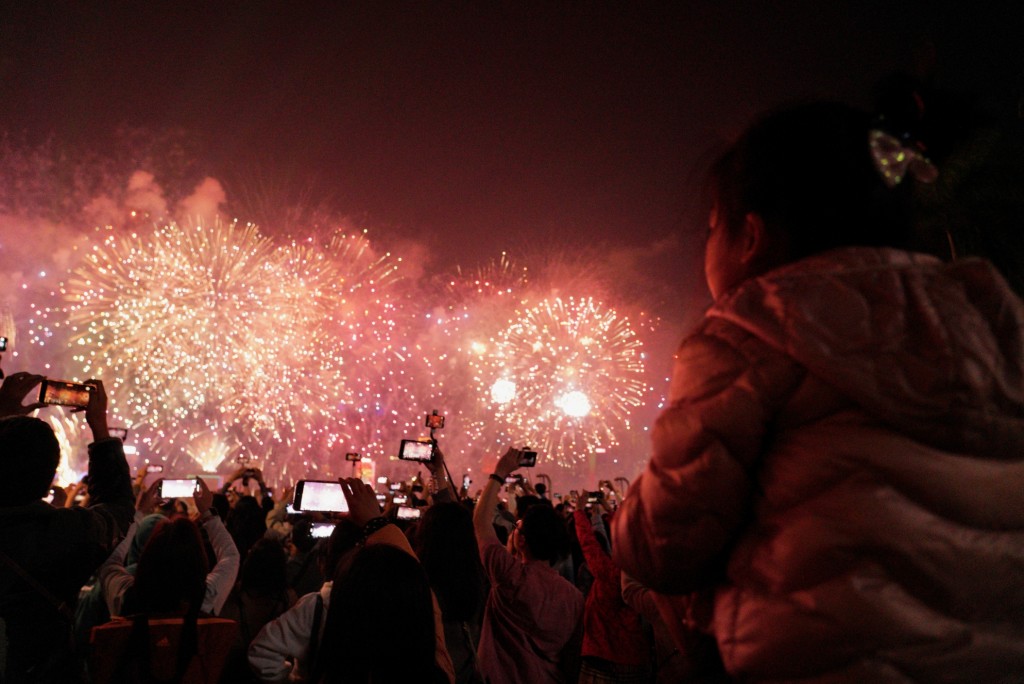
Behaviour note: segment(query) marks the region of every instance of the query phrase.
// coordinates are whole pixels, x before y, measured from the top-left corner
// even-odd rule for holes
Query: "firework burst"
[[[111,394],[121,398],[121,409],[138,430],[141,425],[153,449],[174,460],[185,454],[206,470],[231,456],[268,461],[273,475],[303,476],[307,469],[347,435],[338,418],[339,407],[359,405],[358,388],[348,381],[347,371],[367,357],[387,353],[388,310],[382,292],[396,269],[387,256],[376,257],[364,235],[335,235],[324,245],[313,238],[277,246],[251,225],[215,222],[211,225],[164,225],[147,235],[134,233],[120,239],[112,234],[92,250],[65,288],[74,347],[80,350],[75,358],[86,375],[116,378]]]
[[[486,413],[494,415],[493,422],[508,436],[535,447],[549,459],[570,468],[598,448],[615,446],[630,427],[630,414],[642,402],[649,388],[646,382],[641,340],[626,317],[590,297],[571,298],[552,296],[520,310],[510,324],[490,340],[470,350],[477,395]]]

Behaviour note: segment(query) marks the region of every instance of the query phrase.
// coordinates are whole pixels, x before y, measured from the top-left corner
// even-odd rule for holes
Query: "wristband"
[[[491,473],[488,477],[501,485],[505,485],[505,478],[500,476],[495,473]]]
[[[372,519],[364,525],[362,531],[363,539],[366,539],[377,531],[390,524],[390,521],[384,516],[379,516]]]

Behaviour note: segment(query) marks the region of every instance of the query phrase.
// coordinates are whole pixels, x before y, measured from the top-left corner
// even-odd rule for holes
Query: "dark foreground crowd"
[[[448,482],[439,451],[429,465],[432,478],[407,492],[418,516],[407,519],[358,479],[341,481],[348,512],[334,517],[287,513],[289,495],[239,496],[230,486],[238,477],[260,479],[259,471],[239,471],[219,493],[200,482],[188,501],[161,501],[156,487],[133,486],[119,439],[109,436],[104,388],[98,380],[84,416],[92,431],[87,500],[67,507],[44,502],[60,458],[56,437],[25,400],[42,376],[15,372],[0,388],[0,517],[0,667],[4,684],[27,682],[835,682],[1024,682],[1024,304],[989,263],[979,258],[939,258],[917,241],[913,188],[936,179],[936,167],[896,120],[878,120],[838,104],[811,104],[772,114],[753,125],[714,165],[707,183],[712,202],[704,269],[714,303],[677,352],[668,403],[653,428],[650,462],[625,493],[602,483],[573,502],[552,501],[539,489],[507,489],[523,454],[513,448],[500,457],[474,502]]]

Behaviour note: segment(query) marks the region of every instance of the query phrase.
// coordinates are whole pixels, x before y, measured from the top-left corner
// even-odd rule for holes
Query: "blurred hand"
[[[164,478],[159,478],[146,489],[140,491],[136,500],[136,509],[146,515],[152,513],[159,498],[159,490]]]
[[[54,485],[52,488],[53,492],[53,498],[51,502],[51,505],[56,508],[64,508],[68,497],[66,490],[58,485]]]
[[[194,495],[194,502],[197,509],[201,516],[212,508],[214,497],[212,492],[208,487],[202,478],[197,478],[198,487]]]
[[[435,443],[433,455],[430,461],[426,462],[427,468],[436,479],[444,475],[444,467],[445,459],[442,450]]]
[[[273,497],[276,504],[285,504],[293,500],[294,486],[290,484]]]
[[[510,447],[502,457],[497,462],[493,472],[501,478],[505,478],[519,468],[519,462],[523,451]]]
[[[381,516],[381,509],[376,498],[374,490],[357,478],[346,478],[340,480],[345,497],[348,503],[350,519],[361,527],[374,518]]]
[[[110,438],[107,421],[107,413],[108,401],[102,381],[98,379],[88,379],[84,383],[95,387],[90,395],[89,404],[84,410],[86,415],[86,420],[93,435],[93,440],[98,441]],[[83,409],[72,409],[73,412],[81,412]]]
[[[23,372],[19,372],[6,377],[0,385],[0,417],[19,415],[25,415],[46,405],[40,402],[34,402],[23,406],[23,401],[32,389],[45,379],[45,376]]]

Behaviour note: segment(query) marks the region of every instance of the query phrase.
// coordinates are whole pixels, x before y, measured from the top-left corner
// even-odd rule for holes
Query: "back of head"
[[[473,525],[471,513],[459,502],[434,504],[424,514],[417,532],[416,543],[417,553],[440,604],[446,620],[461,621],[470,619],[477,611],[483,599],[484,575]]]
[[[345,652],[345,658],[322,658],[323,682],[445,681],[444,676],[435,660],[436,643],[431,592],[425,573],[415,558],[395,547],[385,544],[366,546],[358,551],[347,569],[341,571],[334,581],[321,648],[322,653]]]
[[[767,232],[785,238],[791,260],[843,246],[910,247],[914,239],[910,182],[889,188],[876,168],[868,136],[873,126],[870,116],[847,106],[833,103],[813,103],[770,114],[751,126],[712,168],[708,184],[716,212],[729,231],[735,235],[748,213],[762,217]]]
[[[256,499],[251,496],[243,496],[236,503],[229,513],[225,524],[240,553],[244,557],[250,547],[266,533],[266,515]]]
[[[569,539],[564,518],[554,511],[553,507],[545,505],[536,505],[529,508],[523,516],[521,531],[532,556],[536,559],[552,562],[565,555],[568,550]]]
[[[0,417],[0,507],[24,505],[45,497],[53,480],[60,458],[60,447],[52,428],[41,419],[25,416]]]
[[[135,575],[134,592],[129,608],[133,612],[152,614],[181,614],[191,606],[197,611],[205,594],[206,575],[209,571],[209,564],[197,524],[183,517],[157,524],[141,554]]]
[[[287,553],[278,541],[262,538],[251,547],[240,569],[239,579],[242,590],[253,596],[263,596],[270,597],[282,595],[287,591],[287,582],[286,573]]]

